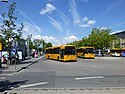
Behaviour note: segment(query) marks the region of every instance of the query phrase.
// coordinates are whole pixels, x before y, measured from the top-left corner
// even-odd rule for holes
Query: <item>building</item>
[[[120,31],[112,32],[111,35],[114,35],[118,37],[118,39],[113,41],[112,46],[112,48],[116,48],[120,47],[121,48],[125,48],[125,31],[121,30]]]

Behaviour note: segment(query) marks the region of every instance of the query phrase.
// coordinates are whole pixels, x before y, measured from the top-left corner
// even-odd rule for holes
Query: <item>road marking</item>
[[[104,78],[103,76],[97,76],[95,77],[85,77],[77,78],[73,78],[76,80],[80,80],[93,79]]]
[[[5,76],[11,76],[15,74],[0,74],[0,75]]]
[[[40,85],[48,84],[50,82],[40,82],[42,83],[38,83],[26,85],[21,86],[18,88],[23,88],[35,86]]]
[[[0,81],[1,80],[5,79],[5,77],[0,77]]]

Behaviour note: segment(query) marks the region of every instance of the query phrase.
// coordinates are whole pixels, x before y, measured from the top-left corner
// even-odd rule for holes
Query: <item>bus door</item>
[[[60,51],[60,58],[63,59],[64,59],[64,50],[62,48]]]

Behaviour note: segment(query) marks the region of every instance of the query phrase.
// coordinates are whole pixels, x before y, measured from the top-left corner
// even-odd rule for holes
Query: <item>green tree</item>
[[[104,48],[109,48],[112,41],[114,37],[111,35],[110,36],[111,30],[109,29],[105,29],[97,28],[93,28],[91,34],[89,36],[90,45],[95,47],[96,49],[100,49],[104,50]]]
[[[113,40],[116,39],[116,36],[109,34],[111,33],[111,29],[105,29],[97,28],[93,28],[91,34],[87,37],[82,38],[82,40],[80,40],[69,43],[67,44],[76,45],[76,47],[87,46],[92,46],[96,48],[97,49],[102,49],[103,50],[110,47]],[[120,44],[118,43],[115,45],[117,46]]]
[[[75,45],[76,47],[80,47],[90,45],[89,40],[87,37],[83,37],[85,38],[82,38],[82,40],[74,41],[70,43],[67,43],[67,45]]]
[[[46,42],[46,47],[52,47],[52,43],[48,42],[47,44]]]
[[[16,22],[18,17],[17,18],[17,14],[20,12],[15,12],[16,7],[16,3],[14,1],[13,3],[9,5],[10,6],[6,8],[8,8],[8,11],[3,13],[2,14],[3,21],[3,25],[0,26],[1,32],[4,37],[7,41],[9,43],[7,43],[9,48],[10,48],[12,43],[10,42],[10,38],[11,39],[15,38],[17,41],[21,38],[22,34],[22,32],[21,32],[24,27],[25,26],[21,23],[20,27]]]
[[[39,47],[43,42],[43,40],[37,39],[36,38],[33,42],[34,48],[36,49],[40,48]]]

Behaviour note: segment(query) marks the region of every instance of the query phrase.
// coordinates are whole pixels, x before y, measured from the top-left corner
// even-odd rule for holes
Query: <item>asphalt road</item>
[[[90,59],[86,59],[78,58],[77,62],[63,62],[51,60],[48,60],[44,59],[34,64],[23,70],[18,73],[8,76],[1,80],[5,81],[3,82],[8,84],[3,84],[10,86],[7,88],[15,88],[13,87],[20,88],[58,88],[77,87],[125,87],[125,58],[120,59],[118,58],[102,58]]]

